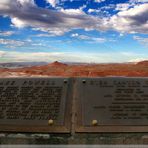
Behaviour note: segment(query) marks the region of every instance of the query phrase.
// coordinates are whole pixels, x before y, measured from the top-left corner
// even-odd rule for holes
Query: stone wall
[[[102,144],[100,145],[105,144],[148,144],[148,133],[120,133],[118,134],[114,133],[106,134],[108,133],[90,134],[76,134],[73,136],[72,136],[69,134],[39,134],[31,133],[33,134],[15,133],[0,133],[0,144]]]

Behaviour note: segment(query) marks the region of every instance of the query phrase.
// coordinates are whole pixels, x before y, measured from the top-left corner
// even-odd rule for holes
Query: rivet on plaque
[[[66,85],[68,81],[65,79],[64,82]]]
[[[92,125],[95,126],[99,123],[98,122],[97,120],[92,120]]]
[[[51,118],[49,121],[48,119],[48,125],[50,125],[50,126],[54,124],[54,122]]]

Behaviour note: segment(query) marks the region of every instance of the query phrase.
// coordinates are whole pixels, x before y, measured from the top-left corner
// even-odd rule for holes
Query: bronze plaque
[[[1,78],[0,81],[0,131],[13,131],[20,132],[18,131],[27,132],[70,132],[70,126],[69,122],[70,118],[70,108],[71,86],[71,80],[67,78]]]
[[[77,107],[79,116],[81,114],[78,118],[78,126],[77,131],[96,132],[102,131],[103,132],[125,132],[129,131],[140,132],[144,132],[148,131],[148,78],[139,78],[109,77],[103,78],[81,78],[77,80],[77,97],[76,95],[78,109]]]

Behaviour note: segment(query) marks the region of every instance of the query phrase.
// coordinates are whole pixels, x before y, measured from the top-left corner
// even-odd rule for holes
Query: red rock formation
[[[139,62],[135,65],[139,65],[148,66],[148,61],[142,61],[140,62]]]
[[[128,64],[127,63],[117,64],[97,64],[71,65],[64,64],[56,61],[47,65],[39,66],[35,66],[22,68],[12,69],[0,69],[0,77],[7,77],[18,76],[16,77],[23,76],[57,76],[66,77],[64,76],[71,77],[90,77],[117,76],[139,77],[148,77],[148,69],[147,64],[148,66],[148,61],[140,62],[139,63],[139,64],[132,63]]]
[[[66,66],[68,65],[63,63],[56,61],[50,64],[48,64],[48,66],[52,66],[61,67]]]

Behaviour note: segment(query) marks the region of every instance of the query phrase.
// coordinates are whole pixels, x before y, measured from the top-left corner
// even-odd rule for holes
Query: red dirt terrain
[[[143,61],[136,63],[126,63],[118,64],[120,63],[112,64],[68,64],[61,63],[56,61],[56,62],[41,66],[36,66],[20,68],[11,69],[5,68],[0,68],[0,77],[36,77],[53,76],[72,77],[91,77],[110,76],[119,76],[138,77],[148,77],[148,61]]]

